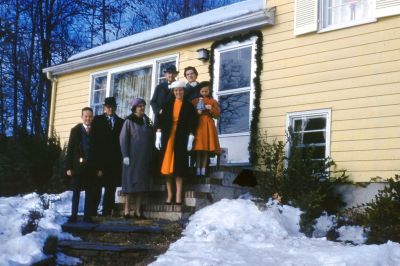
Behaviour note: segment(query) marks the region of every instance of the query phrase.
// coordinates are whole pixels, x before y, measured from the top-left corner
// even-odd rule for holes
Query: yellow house
[[[102,104],[106,96],[116,96],[119,105],[117,113],[124,118],[129,112],[129,99],[139,96],[149,101],[156,85],[163,80],[163,69],[170,64],[175,64],[180,71],[179,79],[183,79],[183,69],[188,66],[195,66],[199,73],[198,81],[212,79],[214,95],[221,104],[222,116],[218,123],[221,145],[226,151],[226,164],[245,164],[249,162],[248,148],[251,128],[265,129],[272,138],[284,139],[287,128],[291,126],[303,136],[303,145],[311,144],[315,146],[320,157],[331,156],[341,168],[347,168],[352,179],[358,182],[367,182],[374,176],[390,177],[399,172],[400,162],[400,0],[268,0],[248,0],[213,10],[155,29],[133,35],[74,55],[65,63],[50,67],[44,70],[53,82],[50,129],[56,131],[63,143],[67,141],[71,127],[80,121],[80,110],[85,106],[92,106],[97,114],[102,112]],[[258,108],[260,121],[254,126],[253,110]],[[152,114],[148,104],[147,114]]]

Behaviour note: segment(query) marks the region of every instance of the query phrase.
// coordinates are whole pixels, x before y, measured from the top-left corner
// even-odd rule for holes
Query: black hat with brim
[[[172,73],[177,74],[180,72],[178,71],[177,70],[175,65],[171,65],[167,67],[164,71],[164,73]]]
[[[106,97],[103,105],[106,106],[113,106],[113,107],[117,106],[117,105],[116,101],[114,97],[107,97],[107,99]]]

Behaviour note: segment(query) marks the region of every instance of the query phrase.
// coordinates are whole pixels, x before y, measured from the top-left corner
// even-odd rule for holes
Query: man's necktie
[[[112,118],[110,117],[108,117],[108,123],[110,128],[113,129]]]

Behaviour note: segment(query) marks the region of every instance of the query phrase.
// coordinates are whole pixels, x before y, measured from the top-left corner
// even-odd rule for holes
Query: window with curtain
[[[131,112],[131,102],[133,98],[139,97],[144,99],[149,103],[151,94],[152,78],[152,66],[147,66],[127,71],[123,72],[116,73],[111,75],[111,95],[115,97],[118,105],[116,113],[121,117],[124,118],[128,116]],[[145,112],[149,115],[150,111],[150,106],[151,105],[147,104]]]
[[[92,86],[91,105],[92,109],[93,107],[94,115],[98,115],[103,113],[103,106],[104,100],[106,96],[107,80],[107,74],[101,74],[103,75],[98,75],[92,76]]]
[[[247,45],[219,52],[219,65],[217,65],[219,70],[217,95],[221,110],[221,116],[218,123],[219,133],[222,134],[228,134],[249,132],[250,116],[250,101],[252,65],[253,58],[252,53],[253,45]]]
[[[293,132],[297,137],[298,141],[297,147],[300,149],[312,149],[312,155],[314,159],[322,159],[329,156],[328,144],[329,145],[328,139],[329,137],[328,124],[329,120],[328,113],[324,113],[316,114],[308,113],[302,114],[296,113],[298,114],[289,115],[290,122],[289,126],[292,128]]]
[[[326,28],[332,26],[343,25],[372,18],[374,17],[373,11],[375,7],[373,0],[323,0],[321,8],[322,14],[322,28]]]

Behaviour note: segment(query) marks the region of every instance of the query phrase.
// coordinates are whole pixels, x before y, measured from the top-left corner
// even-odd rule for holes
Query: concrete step
[[[59,250],[68,255],[75,257],[79,257],[83,261],[83,265],[87,265],[90,260],[90,265],[135,265],[135,263],[141,261],[151,251],[148,247],[140,245],[123,245],[113,244],[101,242],[91,242],[81,241],[67,240],[65,241],[59,241],[58,246]]]
[[[184,184],[211,184],[222,185],[222,181],[220,178],[216,178],[212,176],[201,177],[192,176],[185,178],[183,181]],[[165,178],[156,178],[153,180],[153,184],[156,185],[164,185],[165,183]]]
[[[157,226],[141,226],[125,224],[117,223],[95,223],[78,222],[74,223],[67,223],[61,226],[64,232],[75,233],[89,232],[114,233],[145,233],[158,234],[162,233],[162,229]]]
[[[171,204],[173,205],[159,204],[149,204],[143,206],[143,212],[146,217],[152,219],[157,219],[173,221],[178,221],[183,219],[187,219],[196,211],[196,207],[188,206],[177,205]]]

